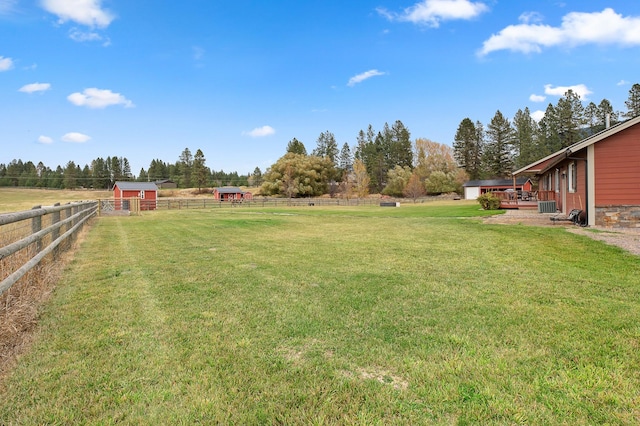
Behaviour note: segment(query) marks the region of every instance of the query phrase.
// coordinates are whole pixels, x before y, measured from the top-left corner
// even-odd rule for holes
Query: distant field
[[[56,203],[65,203],[74,201],[91,200],[109,198],[113,197],[113,191],[75,190],[55,190],[12,188],[0,187],[0,213],[12,212],[30,209],[37,205],[50,206]]]
[[[475,203],[428,203],[395,207],[181,210],[146,212],[139,216],[99,218],[45,310],[34,346],[0,387],[0,424],[608,424],[636,424],[640,422],[640,264],[638,258],[605,244],[552,227],[485,225],[472,216],[484,214]]]

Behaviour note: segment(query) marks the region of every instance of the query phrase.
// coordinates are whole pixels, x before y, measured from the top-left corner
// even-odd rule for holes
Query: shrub
[[[489,192],[478,197],[477,200],[480,204],[484,210],[498,210],[500,207],[500,198],[496,196],[493,193]]]

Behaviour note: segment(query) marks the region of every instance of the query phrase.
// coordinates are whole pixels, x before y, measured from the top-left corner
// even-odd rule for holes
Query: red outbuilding
[[[251,200],[252,196],[251,192],[242,191],[239,187],[224,186],[226,187],[220,187],[214,188],[213,194],[215,199],[221,201],[228,201],[239,202],[243,200]]]
[[[139,202],[140,210],[155,210],[157,206],[157,198],[158,188],[154,183],[148,182],[115,182],[113,189],[115,202],[114,204],[115,210],[130,210],[132,202]]]

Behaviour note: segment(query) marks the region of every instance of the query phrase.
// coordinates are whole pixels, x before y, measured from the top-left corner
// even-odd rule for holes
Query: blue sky
[[[346,2],[335,0],[180,0],[0,0],[0,164],[19,159],[54,167],[73,161],[82,167],[98,157],[126,156],[135,175],[155,158],[173,164],[185,148],[204,151],[208,168],[249,174],[256,166],[264,170],[285,153],[287,144],[294,136],[312,151],[321,132],[331,131],[339,143],[354,146],[358,132],[371,124],[375,130],[401,119],[413,138],[425,138],[451,145],[459,123],[466,117],[487,124],[498,109],[509,118],[526,106],[537,116],[571,87],[587,102],[608,99],[616,110],[627,111],[624,104],[632,84],[640,82],[640,1],[388,0]]]

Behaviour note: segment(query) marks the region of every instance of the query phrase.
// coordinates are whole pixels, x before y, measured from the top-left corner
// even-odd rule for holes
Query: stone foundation
[[[600,226],[612,228],[640,228],[640,205],[636,205],[632,206],[606,206],[596,207],[596,218],[595,222],[597,226]]]

